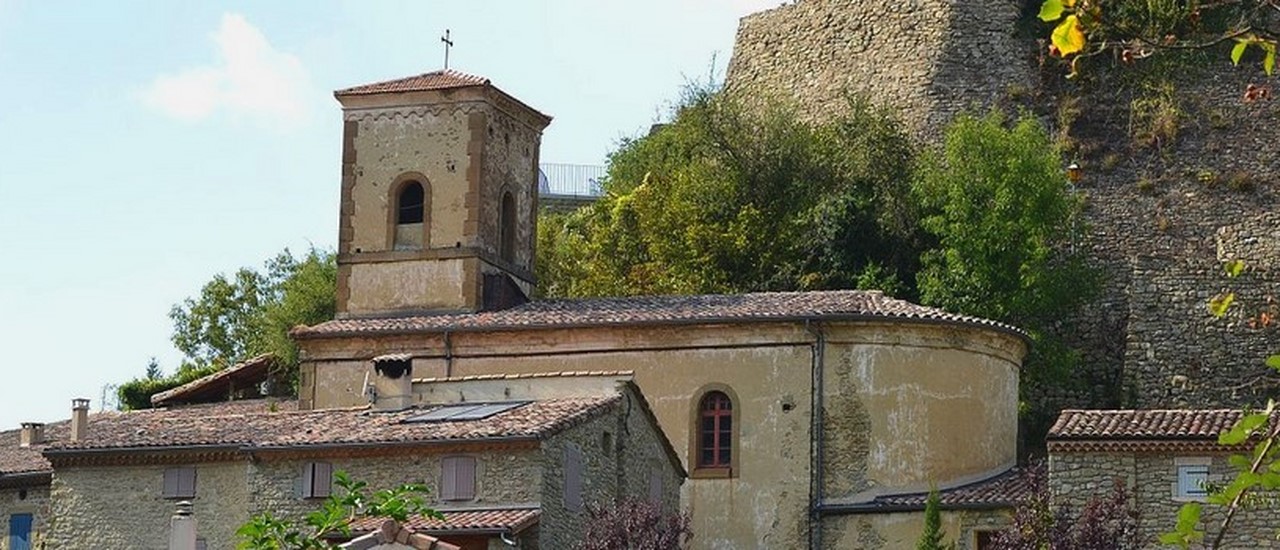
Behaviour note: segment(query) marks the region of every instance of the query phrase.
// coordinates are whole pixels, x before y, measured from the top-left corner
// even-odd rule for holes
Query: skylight
[[[443,422],[484,419],[528,404],[528,401],[519,401],[515,402],[487,403],[476,404],[472,403],[454,404],[437,407],[425,413],[413,416],[402,422],[409,423]]]

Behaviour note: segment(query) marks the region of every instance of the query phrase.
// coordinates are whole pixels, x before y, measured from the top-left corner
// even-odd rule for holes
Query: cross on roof
[[[444,61],[444,69],[448,69],[449,65],[449,57],[450,49],[454,44],[450,37],[450,30],[446,29],[445,35],[441,37],[441,41],[445,44],[444,48],[445,52]]]

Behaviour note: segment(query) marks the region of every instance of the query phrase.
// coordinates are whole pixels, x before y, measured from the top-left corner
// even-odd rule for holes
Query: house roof
[[[46,450],[48,456],[89,451],[125,451],[220,446],[243,450],[387,444],[536,439],[552,434],[593,416],[621,400],[621,394],[538,400],[482,419],[424,423],[404,423],[407,418],[438,407],[434,405],[395,412],[378,412],[365,407],[306,411],[297,411],[295,402],[274,403],[268,400],[241,401],[167,409],[91,414],[85,439],[78,442],[58,441],[50,444]]]
[[[467,382],[474,381],[515,380],[554,378],[608,377],[629,378],[634,375],[634,370],[602,370],[600,371],[559,371],[553,372],[519,373],[486,374],[442,377],[433,377],[413,379],[413,383]]]
[[[1243,411],[1230,409],[1090,410],[1070,409],[1062,411],[1049,432],[1047,439],[1049,451],[1070,451],[1083,452],[1108,450],[1134,452],[1196,452],[1229,451],[1237,447],[1218,445],[1218,435],[1229,430],[1243,415]]]
[[[242,388],[261,383],[266,379],[276,359],[270,354],[263,354],[228,368],[221,370],[174,388],[151,395],[151,403],[156,406],[183,403],[208,402],[212,400],[225,400],[232,390],[237,387]]]
[[[0,486],[22,486],[48,483],[48,477],[52,472],[52,466],[42,453],[48,442],[64,439],[68,436],[69,421],[47,423],[44,427],[44,443],[25,447],[20,446],[21,429],[0,431]]]
[[[407,547],[416,550],[463,550],[460,546],[445,542],[424,533],[419,533],[411,527],[401,524],[391,519],[377,519],[380,523],[371,533],[357,538],[340,546],[340,548],[351,550],[373,550],[383,548]]]
[[[444,69],[407,77],[361,85],[335,91],[334,95],[338,97],[348,96],[438,90],[491,85],[491,81],[487,78],[469,74],[450,69]]]
[[[436,535],[445,534],[481,534],[518,533],[537,523],[541,513],[538,507],[503,507],[495,508],[464,510],[439,510],[444,519],[438,519],[422,516],[410,518],[400,525],[417,531]],[[383,523],[382,519],[365,517],[356,519],[351,526],[353,532],[362,533],[377,529]]]
[[[1022,468],[1013,468],[995,476],[979,481],[956,487],[939,491],[940,504],[943,509],[990,509],[1011,508],[1027,498],[1032,493],[1032,485]],[[824,506],[824,511],[835,513],[882,513],[923,509],[930,493],[924,492],[904,494],[882,495],[869,502],[852,504]]]
[[[660,324],[702,324],[761,321],[838,320],[904,321],[981,327],[1013,334],[1025,339],[1026,333],[1012,326],[991,320],[956,314],[888,297],[877,291],[831,291],[754,293],[729,295],[648,296],[534,301],[504,310],[473,313],[443,313],[414,316],[340,319],[295,329],[292,334],[300,339],[332,336],[444,332]]]

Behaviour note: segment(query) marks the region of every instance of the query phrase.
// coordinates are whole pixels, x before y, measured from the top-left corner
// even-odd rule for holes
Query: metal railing
[[[595,165],[584,165],[557,163],[540,163],[539,168],[539,176],[538,189],[541,196],[555,195],[583,197],[599,197],[603,195],[603,190],[600,184],[606,173],[606,167]]]

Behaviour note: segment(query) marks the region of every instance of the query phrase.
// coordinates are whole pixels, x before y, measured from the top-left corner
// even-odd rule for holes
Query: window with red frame
[[[730,468],[732,453],[732,403],[727,395],[718,391],[708,392],[702,399],[699,408],[698,456],[697,467],[702,468]]]

